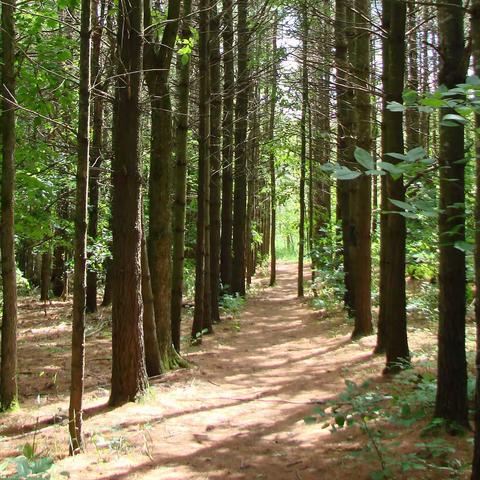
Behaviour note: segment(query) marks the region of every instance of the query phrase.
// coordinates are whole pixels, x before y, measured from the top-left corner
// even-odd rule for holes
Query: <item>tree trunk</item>
[[[112,259],[107,259],[104,264],[105,272],[105,281],[103,298],[101,306],[106,308],[112,304],[113,294],[113,263]]]
[[[76,209],[75,214],[75,243],[72,335],[71,374],[69,414],[70,454],[74,455],[83,449],[83,403],[85,356],[85,325],[86,291],[87,234],[89,162],[90,97],[91,53],[91,0],[81,0],[80,63],[79,110],[77,141]]]
[[[386,241],[380,241],[380,254],[379,287],[379,309],[377,325],[377,332],[376,345],[374,350],[374,354],[383,354],[386,350],[386,318],[384,312],[386,289],[386,274],[387,272],[385,251]],[[387,210],[386,176],[382,176],[380,187],[380,216],[379,220],[380,226],[380,239],[386,239],[387,224],[388,216],[382,213]],[[388,73],[387,68],[389,61],[390,48],[388,48],[387,39],[385,35],[382,39],[382,82],[383,90],[386,91],[387,77]],[[385,94],[382,99],[381,147],[381,151],[382,159],[388,152],[386,149],[385,135],[387,112],[387,107]],[[388,32],[390,28],[391,18],[390,20],[391,8],[386,8],[382,13],[382,27],[384,31]],[[392,160],[389,157],[388,161]]]
[[[151,279],[148,260],[147,243],[144,230],[144,219],[142,214],[142,233],[141,256],[142,282],[143,318],[145,357],[147,375],[150,377],[158,375],[162,373],[162,368],[155,321],[154,299],[151,284]]]
[[[223,0],[223,63],[224,67],[222,141],[222,200],[221,223],[221,279],[224,290],[231,287],[232,273],[232,253],[233,207],[232,203],[233,197],[233,130],[234,108],[234,44],[232,0]]]
[[[396,373],[409,364],[410,360],[407,333],[405,278],[406,218],[400,214],[401,210],[389,200],[405,202],[405,189],[402,177],[395,179],[390,175],[386,175],[384,181],[384,192],[383,207],[388,211],[397,213],[384,214],[384,224],[381,230],[382,254],[381,267],[386,270],[381,273],[383,277],[381,301],[380,306],[385,338],[386,356],[386,367],[383,373]],[[383,11],[387,13],[387,20],[384,24],[387,34],[384,46],[389,52],[385,54],[388,59],[384,80],[385,101],[403,103],[402,96],[404,87],[406,4],[392,0],[384,0]],[[393,152],[403,154],[404,147],[402,114],[384,108],[384,138],[383,143],[385,156],[384,161],[395,164],[399,161],[387,155]]]
[[[248,69],[248,52],[249,38],[247,21],[248,5],[248,0],[238,0],[238,37],[237,60],[238,64],[237,85],[237,93],[235,115],[235,168],[233,234],[233,257],[231,286],[233,294],[245,295],[245,263],[246,231],[246,176],[247,154],[246,142],[247,138],[249,74]]]
[[[102,94],[94,93],[93,98],[92,139],[90,155],[89,200],[88,238],[95,243],[98,235],[99,205],[99,196],[100,190],[99,186],[100,170],[103,158],[103,110],[104,112]],[[102,2],[102,15],[104,11],[104,4],[105,0],[92,0],[92,57],[91,62],[92,66],[91,79],[92,86],[97,90],[101,90],[100,79],[100,57],[102,33],[103,29],[101,22],[103,21],[99,14],[99,7]],[[90,267],[87,271],[86,304],[87,312],[92,313],[97,311],[97,288],[98,276],[95,268]]]
[[[51,254],[50,249],[42,254],[41,266],[40,297],[40,301],[48,301],[49,299],[50,284],[51,268]]]
[[[475,310],[476,332],[476,356],[475,360],[476,372],[475,401],[474,430],[474,448],[472,464],[472,471],[471,480],[480,480],[480,287],[480,180],[480,114],[476,114],[476,119],[476,180],[475,231],[475,249],[474,258],[475,280]],[[474,69],[474,73],[480,77],[480,0],[473,0],[471,7],[471,23],[472,47]]]
[[[415,92],[419,92],[419,78],[418,55],[418,38],[417,19],[417,15],[416,11],[418,7],[412,2],[407,3],[408,18],[407,25],[410,32],[408,39],[408,90]],[[407,151],[420,146],[420,115],[417,109],[411,108],[406,111],[406,139]],[[427,49],[427,45],[423,48]]]
[[[172,339],[175,350],[180,353],[181,322],[183,290],[185,243],[185,224],[187,184],[187,148],[189,117],[190,74],[191,56],[186,63],[179,55],[177,63],[178,86],[177,88],[178,102],[177,106],[178,116],[176,123],[176,146],[174,184],[173,227],[173,246],[171,311]],[[182,42],[189,42],[192,34],[190,24],[191,0],[184,0],[182,30],[180,36]]]
[[[348,54],[349,46],[347,36],[347,27],[351,13],[344,0],[336,0],[335,7],[335,51],[337,112],[337,159],[340,164],[345,164],[353,155],[354,140],[353,135],[353,91],[351,87],[350,68],[348,61]],[[337,181],[337,219],[341,221],[345,289],[344,300],[348,313],[352,314],[354,306],[354,294],[352,284],[352,268],[350,254],[347,243],[349,228],[348,220],[349,216],[349,197],[351,193],[352,181]]]
[[[271,92],[270,103],[270,112],[268,132],[269,152],[270,188],[270,214],[271,220],[270,227],[271,231],[270,236],[270,278],[269,285],[274,286],[276,282],[276,206],[277,202],[276,195],[276,178],[275,155],[274,145],[275,131],[275,110],[277,99],[277,45],[278,16],[275,10],[273,22],[272,43],[272,56],[273,60],[272,67]]]
[[[220,322],[219,303],[220,286],[221,218],[221,109],[222,105],[221,94],[221,74],[220,70],[221,64],[219,30],[220,26],[220,18],[218,13],[216,0],[211,0],[210,11],[210,86],[211,90],[210,113],[210,148],[211,170],[210,197],[210,278],[211,300],[211,318],[213,323]]]
[[[151,112],[151,141],[149,191],[149,227],[148,250],[152,289],[154,297],[154,305],[158,342],[163,371],[167,371],[177,366],[177,356],[172,346],[171,327],[172,249],[172,215],[171,190],[173,138],[170,93],[168,81],[173,51],[177,34],[180,11],[180,0],[169,0],[167,22],[163,33],[160,48],[155,45],[155,28],[152,23],[150,0],[145,2],[145,23],[148,30],[148,43],[145,50],[145,58],[146,78],[150,96]]]
[[[371,180],[368,175],[363,175],[352,181],[354,187],[350,197],[349,218],[349,237],[348,248],[351,249],[353,298],[354,330],[352,334],[352,339],[371,334],[373,330],[371,308]],[[371,124],[371,107],[369,90],[370,72],[370,0],[355,0],[355,21],[356,31],[352,63],[358,85],[355,94],[355,120],[357,145],[370,153],[372,149]]]
[[[210,168],[208,139],[209,135],[209,71],[208,67],[209,15],[209,0],[201,0],[200,4],[199,37],[199,142],[198,165],[198,188],[197,197],[198,201],[196,247],[195,296],[194,316],[191,335],[193,341],[200,342],[202,334],[209,320],[205,317],[210,313],[205,308],[206,278],[205,271],[207,267],[206,258],[206,252],[208,213],[208,192]]]
[[[440,150],[439,154],[440,174],[439,248],[440,252],[439,269],[439,320],[438,343],[438,383],[434,416],[468,426],[467,371],[465,344],[466,286],[465,253],[454,245],[465,240],[465,166],[464,127],[460,124],[454,127],[440,125]],[[459,0],[451,0],[448,4],[438,3],[440,69],[438,77],[439,84],[451,88],[464,81],[468,62],[466,55],[464,41],[464,17],[463,2]],[[441,109],[441,117],[456,112],[448,109]]]
[[[16,6],[16,0],[6,0],[2,5],[1,21],[2,29],[2,84],[1,88],[2,96],[2,170],[1,193],[1,253],[3,300],[1,339],[0,401],[1,410],[12,408],[17,401],[17,301],[14,222],[15,161],[15,81],[15,25],[14,14]]]
[[[143,304],[141,290],[141,194],[142,178],[139,145],[140,111],[139,105],[140,87],[142,78],[143,0],[130,0],[129,6],[121,1],[118,8],[118,32],[117,39],[118,57],[114,117],[113,144],[113,187],[112,216],[113,238],[113,287],[114,293],[112,311],[112,368],[111,393],[109,403],[113,406],[129,401],[133,401],[145,393],[148,383],[146,372],[143,332]]]
[[[302,15],[302,108],[300,125],[301,147],[301,163],[300,170],[299,203],[300,210],[299,219],[299,238],[298,261],[297,292],[298,297],[304,297],[304,283],[303,279],[304,261],[305,231],[305,214],[306,210],[305,197],[305,184],[307,157],[307,111],[309,99],[308,70],[307,59],[308,61],[308,44],[309,24],[307,8],[304,5]]]

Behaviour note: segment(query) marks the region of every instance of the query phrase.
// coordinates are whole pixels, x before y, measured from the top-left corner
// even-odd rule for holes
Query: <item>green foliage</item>
[[[416,443],[414,451],[398,453],[399,442],[394,440],[397,433],[384,431],[382,427],[383,423],[403,428],[414,428],[418,421],[431,417],[435,403],[436,387],[436,377],[428,372],[420,375],[412,371],[406,371],[396,379],[394,395],[385,395],[378,386],[374,386],[368,380],[360,385],[346,379],[346,388],[336,399],[326,402],[320,407],[315,407],[311,415],[303,419],[307,425],[319,423],[333,433],[340,429],[358,427],[369,440],[361,450],[350,454],[351,458],[360,458],[363,463],[369,459],[377,463],[379,468],[372,471],[370,476],[372,480],[397,478],[397,472],[428,471],[436,471],[451,475],[457,475],[468,466],[453,457],[456,450],[448,441],[437,436],[433,438],[427,437],[432,433],[438,433],[439,429],[447,426],[443,420],[434,418],[422,430],[422,435],[427,439]]]
[[[323,309],[334,309],[341,303],[345,292],[343,264],[341,260],[341,231],[333,222],[324,228],[322,228],[318,234],[311,252],[312,261],[315,269],[315,280],[312,285],[312,289],[315,295],[312,301],[314,308]]]
[[[22,449],[22,454],[14,458],[8,458],[0,463],[0,472],[6,472],[1,474],[1,478],[13,480],[17,480],[34,478],[39,479],[50,479],[51,476],[49,472],[53,464],[52,458],[39,456],[36,452],[35,446],[34,444],[26,443]],[[10,473],[13,466],[15,472]]]
[[[225,294],[221,296],[219,304],[221,311],[225,314],[230,314],[235,315],[239,313],[244,307],[245,303],[245,299],[239,295]]]

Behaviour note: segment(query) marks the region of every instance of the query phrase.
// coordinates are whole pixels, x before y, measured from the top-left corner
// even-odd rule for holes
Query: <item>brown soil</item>
[[[26,442],[35,442],[37,451],[55,457],[55,472],[67,471],[72,479],[140,479],[177,480],[204,479],[244,479],[303,480],[369,478],[371,472],[378,469],[378,461],[368,454],[355,461],[349,454],[361,451],[368,442],[367,436],[355,428],[332,434],[320,424],[306,425],[304,419],[319,404],[335,396],[345,388],[345,379],[360,381],[370,377],[379,388],[386,388],[388,380],[379,376],[384,358],[371,356],[374,336],[353,343],[349,336],[350,329],[342,320],[311,310],[306,303],[296,298],[296,264],[279,264],[278,286],[264,290],[261,279],[256,281],[256,292],[237,319],[226,319],[216,327],[215,335],[206,337],[200,347],[186,347],[185,356],[195,367],[174,372],[152,382],[151,392],[140,402],[112,410],[106,407],[110,369],[110,335],[99,328],[109,312],[100,313],[91,323],[92,334],[88,339],[85,414],[86,453],[69,459],[65,418],[68,404],[69,348],[70,319],[66,317],[69,305],[60,302],[48,305],[46,317],[42,305],[32,301],[21,306],[19,362],[22,410],[0,416],[0,458],[16,455]],[[398,433],[399,452],[409,451],[418,439],[417,433]],[[426,336],[424,330],[414,342],[417,348],[426,348],[435,342],[435,335]],[[471,448],[466,439],[454,439],[460,457],[469,458]],[[422,472],[394,478],[464,478],[434,473]]]

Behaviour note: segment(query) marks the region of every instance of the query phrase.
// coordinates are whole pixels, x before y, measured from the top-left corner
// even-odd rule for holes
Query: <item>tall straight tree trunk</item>
[[[41,291],[40,298],[41,301],[45,301],[49,300],[50,281],[51,271],[51,251],[49,250],[43,253],[42,252],[41,263],[40,288]]]
[[[475,294],[476,347],[476,356],[475,360],[476,374],[475,399],[474,432],[474,450],[473,455],[471,480],[480,480],[480,287],[480,183],[480,114],[476,114],[476,136],[475,140],[476,156],[476,194],[475,217],[475,249],[474,258],[475,280],[476,289]],[[471,29],[473,61],[474,71],[475,75],[480,76],[480,0],[473,0],[471,6]]]
[[[353,91],[350,85],[351,81],[350,68],[348,57],[349,45],[347,35],[347,27],[350,23],[351,12],[345,0],[335,0],[335,51],[337,113],[337,158],[339,163],[344,164],[353,157],[354,140],[353,135]],[[352,181],[337,181],[337,219],[341,221],[345,290],[344,301],[349,314],[352,314],[354,306],[354,293],[352,283],[352,266],[350,251],[347,247],[347,239],[349,232],[349,198],[352,188]]]
[[[379,308],[377,324],[377,332],[376,345],[374,349],[374,354],[383,354],[386,350],[386,318],[384,312],[386,289],[386,275],[387,271],[385,250],[386,242],[380,240],[380,256],[379,287]],[[387,211],[386,176],[382,176],[380,187],[380,216],[379,220],[380,226],[380,239],[386,239],[387,224],[388,215],[381,213]],[[382,86],[385,93],[387,81],[390,50],[387,43],[387,36],[382,37]],[[389,152],[386,150],[385,133],[387,113],[387,103],[384,95],[382,99],[381,148],[382,159]],[[388,32],[390,28],[391,18],[390,19],[391,9],[387,8],[382,11],[382,27],[384,31]]]
[[[382,254],[381,267],[386,270],[381,273],[383,280],[381,284],[382,291],[380,307],[385,337],[386,357],[385,373],[394,373],[400,371],[410,360],[407,333],[405,273],[406,227],[406,218],[398,213],[400,209],[389,200],[405,202],[405,190],[403,177],[395,179],[387,174],[384,179],[383,204],[387,211],[396,211],[397,213],[384,214],[384,224],[381,230]],[[392,0],[384,0],[383,9],[390,21],[384,22],[387,34],[384,46],[389,51],[385,54],[389,61],[385,66],[384,85],[385,101],[403,103],[402,94],[404,89],[405,47],[406,4]],[[383,143],[386,156],[384,162],[399,163],[392,157],[387,153],[403,153],[404,147],[402,114],[384,109],[384,120]]]
[[[187,146],[189,121],[190,75],[190,57],[186,63],[179,55],[177,63],[178,86],[177,90],[178,102],[177,106],[178,116],[176,123],[176,148],[174,178],[173,232],[172,292],[171,307],[172,340],[175,350],[180,353],[181,323],[183,290],[185,243],[185,227],[187,180]],[[183,42],[189,42],[192,35],[190,18],[191,10],[191,0],[184,0],[183,7],[183,14],[182,29],[180,37]]]
[[[150,97],[151,111],[151,129],[149,195],[149,227],[148,248],[149,262],[159,349],[163,371],[167,371],[177,366],[179,359],[173,348],[171,333],[172,244],[172,204],[171,200],[172,182],[172,162],[173,140],[171,104],[169,83],[169,74],[178,28],[180,9],[180,0],[169,0],[167,20],[163,33],[160,46],[156,45],[156,31],[152,21],[151,0],[145,0],[145,26],[148,31],[144,65],[146,69],[146,79]]]
[[[104,102],[101,94],[94,93],[92,101],[93,105],[92,131],[92,139],[90,155],[89,190],[89,209],[88,236],[93,242],[97,241],[98,232],[99,210],[99,196],[100,190],[99,186],[100,170],[103,158],[103,140]],[[97,90],[103,90],[100,81],[100,59],[101,43],[103,27],[102,25],[105,8],[105,0],[92,0],[92,47],[91,62],[92,66],[91,79],[92,86]],[[87,270],[86,303],[87,312],[92,313],[97,310],[97,289],[98,277],[96,269],[91,267]],[[99,15],[99,7],[101,3],[101,11]]]
[[[349,247],[352,252],[352,281],[354,292],[353,312],[354,316],[354,330],[352,334],[353,338],[371,334],[373,330],[372,324],[371,301],[371,179],[365,174],[352,181],[354,185],[354,191],[350,198],[349,218]],[[355,25],[357,29],[355,39],[352,63],[358,85],[355,95],[355,118],[357,145],[370,153],[372,149],[371,122],[371,103],[369,91],[370,71],[370,0],[355,0]]]
[[[455,242],[463,242],[465,238],[465,164],[464,127],[460,124],[454,127],[444,126],[440,123],[440,150],[439,154],[440,174],[440,182],[439,247],[440,251],[439,272],[439,320],[438,343],[438,383],[434,416],[468,426],[467,371],[465,344],[466,286],[465,253],[455,246]],[[464,83],[468,61],[466,57],[464,41],[464,13],[462,0],[451,0],[448,4],[438,1],[439,47],[440,57],[439,84],[451,89],[460,83]],[[441,112],[441,117],[454,112],[444,108]]]
[[[309,100],[308,69],[307,60],[308,62],[308,40],[309,30],[307,6],[304,4],[302,15],[302,107],[300,125],[301,147],[301,160],[300,173],[299,196],[299,241],[298,258],[297,297],[304,297],[304,284],[303,280],[304,270],[305,225],[305,215],[306,211],[305,194],[305,186],[307,155],[307,109]]]
[[[245,295],[245,269],[246,225],[246,195],[247,137],[249,79],[248,62],[249,38],[247,21],[248,5],[248,0],[238,0],[237,6],[238,10],[238,21],[237,25],[238,35],[237,61],[238,65],[237,82],[237,93],[235,115],[235,165],[234,174],[235,178],[234,191],[233,238],[233,257],[231,286],[233,294]]]
[[[199,141],[198,168],[198,186],[197,197],[198,201],[197,222],[196,247],[195,294],[194,316],[191,335],[193,341],[200,342],[203,331],[206,326],[206,316],[209,312],[205,310],[206,274],[206,230],[208,219],[208,192],[210,168],[208,139],[209,135],[209,64],[208,60],[209,22],[209,0],[201,0],[200,4],[199,39]]]
[[[277,41],[278,15],[275,10],[273,22],[272,43],[272,57],[273,61],[272,66],[270,109],[269,125],[268,129],[269,155],[270,185],[270,227],[271,231],[270,236],[270,278],[269,285],[274,286],[276,282],[276,207],[277,203],[276,194],[276,177],[275,154],[274,146],[275,128],[275,114],[277,98],[277,77],[278,73],[277,60]]]
[[[211,0],[210,13],[210,93],[210,148],[211,170],[210,197],[210,278],[211,300],[211,318],[213,323],[218,323],[220,319],[219,306],[220,284],[221,222],[221,130],[221,111],[222,107],[221,92],[221,75],[220,34],[220,18],[217,8],[217,0]]]
[[[250,105],[249,109],[252,113],[251,125],[249,129],[247,144],[248,148],[247,165],[247,206],[246,245],[246,279],[247,285],[251,285],[252,277],[254,274],[253,245],[253,235],[252,231],[254,218],[253,217],[256,191],[255,190],[256,183],[255,178],[258,166],[257,149],[257,142],[259,134],[259,87],[257,81],[254,86],[250,84]],[[259,58],[260,45],[256,40],[255,53],[255,57]],[[258,69],[255,73],[258,75]]]
[[[71,375],[69,413],[70,454],[78,453],[83,447],[83,403],[85,356],[85,329],[86,283],[87,239],[89,159],[90,98],[91,52],[91,0],[81,0],[80,63],[79,114],[77,141],[76,209],[75,214],[75,243],[72,336]]]
[[[142,283],[143,320],[145,355],[146,371],[149,377],[157,375],[162,369],[156,329],[153,290],[152,292],[149,264],[148,260],[147,241],[145,235],[143,209],[142,211],[142,232],[141,255]]]
[[[1,21],[2,29],[1,33],[2,41],[2,83],[1,87],[2,97],[2,170],[1,193],[1,253],[3,300],[1,339],[0,401],[1,410],[10,409],[17,402],[17,299],[14,220],[15,162],[15,144],[16,140],[15,131],[15,49],[16,39],[14,15],[16,7],[16,0],[8,0],[2,3]]]
[[[224,289],[231,286],[232,266],[232,242],[233,220],[233,158],[234,154],[233,141],[234,99],[234,36],[233,25],[232,0],[223,0],[223,64],[224,68],[223,87],[223,110],[222,133],[222,199],[221,222],[221,257],[220,262],[221,278]]]
[[[106,308],[112,304],[113,292],[113,260],[109,258],[109,259],[105,260],[104,266],[105,270],[105,279],[104,292],[102,301],[101,306]]]
[[[111,393],[109,403],[113,406],[134,400],[145,393],[148,384],[146,372],[143,332],[143,305],[141,287],[141,243],[142,229],[141,225],[142,177],[139,144],[140,115],[139,100],[142,77],[143,11],[143,0],[131,0],[127,2],[120,2],[118,9],[118,29],[117,40],[118,56],[113,135],[113,171],[112,175],[113,187],[112,212],[113,247],[113,288],[114,292],[112,308],[112,368]]]
[[[415,92],[419,92],[419,76],[418,53],[418,41],[417,16],[417,6],[412,2],[407,2],[407,8],[408,16],[407,23],[407,27],[410,32],[408,39],[408,89]],[[416,108],[411,108],[406,111],[406,139],[407,151],[420,146],[420,115]]]

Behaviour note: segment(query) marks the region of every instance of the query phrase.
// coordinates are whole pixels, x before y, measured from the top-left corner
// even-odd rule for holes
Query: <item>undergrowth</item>
[[[380,386],[368,380],[361,384],[346,380],[346,388],[337,398],[315,408],[310,416],[304,419],[306,424],[318,424],[333,433],[350,428],[358,428],[367,439],[362,448],[349,454],[350,458],[357,458],[364,463],[370,461],[374,466],[370,474],[371,480],[379,480],[403,478],[461,478],[461,474],[471,466],[457,452],[455,444],[446,432],[466,435],[465,431],[459,426],[448,424],[442,419],[433,417],[436,391],[436,376],[427,371],[420,374],[410,370],[404,372],[395,379],[390,392],[386,394]],[[406,449],[403,436],[407,433],[410,439],[417,439]],[[473,377],[469,382],[469,397],[473,401],[474,383]],[[426,472],[435,477],[423,477]]]

